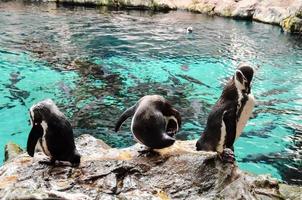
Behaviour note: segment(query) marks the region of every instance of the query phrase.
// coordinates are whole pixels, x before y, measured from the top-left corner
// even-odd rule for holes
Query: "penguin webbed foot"
[[[139,153],[138,157],[152,157],[160,155],[158,152],[154,151],[154,149],[148,148],[149,149],[144,149],[137,152]]]
[[[41,160],[37,163],[44,165],[53,166],[56,164],[56,160],[55,159],[52,159],[48,160]]]
[[[61,167],[68,166],[75,167],[79,166],[80,163],[76,162],[62,161],[60,161],[55,159],[51,159],[49,160],[40,160],[38,163],[42,165],[45,165],[55,167]]]
[[[220,159],[221,159],[223,163],[229,163],[233,164],[236,161],[235,156],[233,150],[229,148],[225,148],[221,154],[220,155]]]
[[[80,165],[81,157],[81,156],[77,151],[73,156],[71,160],[70,161],[72,167],[76,167]]]

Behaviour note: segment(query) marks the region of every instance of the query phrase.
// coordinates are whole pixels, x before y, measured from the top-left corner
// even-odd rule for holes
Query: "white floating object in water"
[[[187,32],[188,33],[192,33],[193,32],[193,28],[191,27],[187,27],[186,33]]]

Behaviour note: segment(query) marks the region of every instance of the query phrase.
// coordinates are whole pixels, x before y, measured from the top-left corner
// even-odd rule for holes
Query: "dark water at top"
[[[291,183],[302,184],[302,162],[301,158],[302,132],[302,37],[282,33],[279,27],[252,22],[240,21],[183,12],[156,13],[133,11],[109,11],[103,8],[74,8],[58,7],[54,4],[40,4],[0,3],[0,138],[0,159],[2,160],[4,144],[11,140],[25,147],[30,128],[28,124],[28,110],[31,105],[45,98],[52,98],[70,119],[74,127],[76,135],[87,133],[102,139],[114,147],[124,147],[134,144],[129,128],[130,119],[116,135],[112,131],[116,120],[122,111],[133,104],[141,97],[148,94],[161,94],[171,101],[176,108],[181,111],[184,123],[181,131],[177,135],[178,140],[197,139],[204,128],[207,116],[212,106],[220,95],[223,85],[232,74],[240,62],[248,62],[258,67],[252,89],[257,101],[253,116],[235,146],[236,157],[240,168],[256,173],[270,173],[275,177]],[[191,25],[194,29],[193,34],[187,35],[184,29]]]

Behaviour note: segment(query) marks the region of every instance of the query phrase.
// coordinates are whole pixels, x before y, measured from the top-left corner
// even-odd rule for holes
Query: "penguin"
[[[251,84],[254,72],[253,68],[248,65],[240,65],[237,69],[234,75],[228,82],[224,88],[220,97],[212,109],[208,117],[206,127],[196,144],[197,150],[212,151],[218,152],[222,159],[227,162],[235,162],[234,153],[234,148],[233,146],[235,141],[241,134],[246,124],[252,113],[252,111],[255,105],[255,99],[251,91]]]
[[[117,121],[115,128],[115,132],[117,132],[126,119],[132,116],[131,131],[136,141],[144,145],[151,150],[154,149],[160,149],[168,147],[174,144],[175,140],[173,137],[179,130],[181,126],[181,117],[179,112],[171,106],[171,104],[163,97],[159,95],[148,95],[141,98],[136,104],[124,111]]]
[[[56,160],[61,161],[68,161],[74,166],[78,166],[80,162],[81,155],[77,152],[74,140],[73,131],[71,125],[63,113],[62,113],[51,99],[46,99],[34,105],[30,109],[30,120],[32,128],[29,134],[27,142],[27,150],[28,154],[32,157],[34,156],[35,150],[37,143],[39,144],[44,154],[50,157],[50,162],[42,162],[44,163],[54,165]]]
[[[190,27],[187,27],[186,32],[188,34],[189,34],[193,33],[193,29],[190,25]]]

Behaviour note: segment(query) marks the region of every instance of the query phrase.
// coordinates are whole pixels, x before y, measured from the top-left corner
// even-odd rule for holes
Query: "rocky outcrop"
[[[49,1],[54,1],[62,3],[76,4],[87,5],[110,6],[112,7],[127,8],[145,9],[160,10],[168,10],[177,9],[177,8],[173,1],[169,0],[51,0]]]
[[[292,15],[282,20],[281,23],[280,23],[283,29],[284,30],[288,32],[297,33],[302,33],[302,8],[301,11],[298,12],[294,15]]]
[[[10,142],[6,144],[4,150],[4,161],[7,161],[12,159],[21,153],[22,153],[23,150],[16,144],[11,142]]]
[[[154,10],[173,10],[180,9],[212,15],[216,15],[235,18],[254,20],[271,24],[280,25],[284,31],[290,32],[301,33],[302,27],[302,20],[300,15],[302,11],[302,0],[48,0],[51,1],[55,1],[61,3],[88,5],[109,6],[123,8],[151,9]]]
[[[34,158],[29,157],[26,153],[22,153],[6,162],[0,169],[0,199],[126,199],[160,199],[164,200],[171,199],[288,199],[300,199],[302,190],[301,188],[281,184],[276,180],[266,176],[256,176],[243,172],[234,164],[223,164],[215,153],[194,151],[195,141],[178,141],[171,147],[150,154],[139,153],[144,148],[139,144],[123,149],[117,149],[111,148],[103,142],[88,135],[83,135],[76,139],[77,148],[82,155],[80,167],[73,168],[64,163],[58,163],[56,167],[39,164],[40,160],[48,159],[39,151]]]

